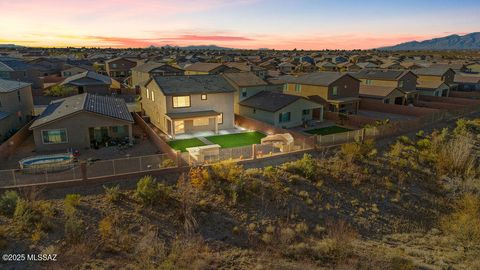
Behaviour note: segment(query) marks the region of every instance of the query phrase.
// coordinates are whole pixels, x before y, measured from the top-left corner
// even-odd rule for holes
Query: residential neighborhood
[[[332,269],[443,270],[480,269],[480,46],[480,2],[464,0],[425,1],[296,1],[270,0],[194,1],[83,1],[23,0],[0,3],[0,75],[0,269],[246,269]]]

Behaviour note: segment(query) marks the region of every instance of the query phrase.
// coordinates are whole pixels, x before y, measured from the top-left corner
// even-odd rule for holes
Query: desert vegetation
[[[179,176],[175,184],[160,177],[146,176],[139,178],[135,189],[122,189],[118,186],[104,186],[104,194],[90,195],[67,194],[63,199],[44,199],[39,191],[6,191],[0,198],[0,246],[4,252],[58,253],[61,260],[55,263],[34,264],[36,268],[54,269],[300,269],[480,269],[480,187],[478,158],[480,138],[480,120],[462,120],[452,129],[443,129],[428,133],[421,131],[412,136],[399,137],[386,147],[377,148],[375,142],[368,140],[344,145],[336,149],[306,154],[299,159],[276,166],[251,168],[229,161],[193,168]]]

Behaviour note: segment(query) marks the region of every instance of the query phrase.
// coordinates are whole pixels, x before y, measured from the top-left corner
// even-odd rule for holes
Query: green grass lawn
[[[212,143],[220,145],[223,148],[228,148],[237,147],[255,144],[259,144],[262,138],[267,136],[259,132],[246,132],[244,133],[233,134],[225,135],[219,135],[206,137],[206,139],[212,142]]]
[[[323,135],[328,135],[337,133],[341,133],[350,131],[352,130],[347,128],[336,126],[331,126],[327,127],[304,131],[310,134]]]
[[[199,146],[203,146],[206,144],[196,138],[191,138],[193,139],[186,139],[169,141],[168,143],[173,149],[178,150],[182,152],[186,152],[186,148]]]

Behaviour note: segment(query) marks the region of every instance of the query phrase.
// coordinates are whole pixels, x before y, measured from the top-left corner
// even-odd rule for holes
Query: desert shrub
[[[43,201],[27,201],[20,198],[17,203],[15,211],[13,216],[16,227],[20,232],[31,232],[39,227],[43,232],[51,229],[54,212],[51,204]]]
[[[327,239],[331,240],[329,247],[331,253],[330,255],[337,258],[343,258],[350,254],[352,250],[352,242],[358,238],[358,233],[352,228],[343,220],[337,221],[333,221],[331,220],[326,223],[326,227]]]
[[[280,229],[279,236],[279,240],[282,244],[286,245],[290,244],[295,240],[296,236],[296,231],[289,227],[287,227],[285,228]]]
[[[165,161],[164,159],[160,165],[160,168],[169,168],[174,167],[176,166],[176,162],[174,160],[170,159],[165,159]]]
[[[301,159],[283,164],[282,167],[285,171],[296,174],[300,174],[306,178],[311,179],[315,176],[317,169],[317,165],[315,160],[312,156],[308,154],[304,154],[304,155]]]
[[[368,139],[363,142],[355,142],[351,143],[343,144],[341,148],[341,155],[348,163],[352,163],[357,160],[365,158],[369,156],[373,156],[375,153],[375,145],[373,140],[369,139]]]
[[[441,224],[444,231],[452,236],[462,245],[467,249],[476,246],[480,245],[480,198],[476,195],[470,194],[466,194],[454,204],[454,212],[442,219]]]
[[[80,218],[76,217],[70,217],[66,219],[66,221],[64,227],[65,232],[65,236],[69,243],[76,243],[80,241],[84,232],[84,224],[83,222]]]
[[[164,201],[170,195],[170,191],[165,185],[161,183],[157,183],[156,179],[151,176],[143,176],[137,183],[137,187],[135,192],[135,196],[139,199],[143,205],[152,205],[160,201]]]
[[[165,259],[161,264],[159,268],[162,269],[210,269],[214,263],[217,259],[215,255],[211,252],[207,245],[198,237],[194,237],[192,238],[177,238],[172,242],[172,246]]]
[[[113,234],[113,226],[114,221],[112,217],[110,216],[108,216],[104,218],[99,222],[98,227],[99,232],[102,239],[104,241],[110,238]]]
[[[473,149],[474,145],[472,140],[468,137],[462,136],[456,136],[447,142],[443,147],[439,149],[438,154],[436,165],[437,170],[441,174],[451,174],[455,175],[466,176],[474,173],[475,167],[475,160],[473,157]]]
[[[114,185],[116,186],[109,187],[103,186],[104,190],[105,190],[105,194],[107,201],[113,203],[117,202],[121,200],[122,194],[120,190],[120,186],[118,185]]]
[[[19,199],[19,198],[18,194],[14,191],[6,191],[0,198],[0,210],[1,214],[6,215],[4,216],[12,217],[15,211],[16,206]]]
[[[412,261],[412,260],[402,257],[398,256],[395,256],[391,258],[389,262],[389,269],[396,270],[411,270],[416,269],[415,265]]]
[[[4,225],[0,225],[0,250],[3,250],[7,245],[8,244],[7,239],[7,231]]]
[[[211,183],[211,178],[209,173],[206,167],[192,167],[189,172],[188,177],[192,186],[199,189],[206,189],[210,187]]]
[[[480,119],[470,120],[463,119],[459,119],[458,121],[457,119],[455,130],[454,128],[453,133],[456,135],[460,135],[464,136],[475,135],[480,134]]]
[[[212,174],[215,180],[219,180],[223,181],[234,182],[241,178],[243,174],[244,170],[242,165],[237,164],[234,162],[230,160],[226,161],[224,161],[216,163],[211,166],[212,170]]]
[[[80,203],[81,196],[78,194],[67,194],[64,200],[64,211],[66,216],[70,216],[69,217],[74,215],[76,211],[76,208]]]

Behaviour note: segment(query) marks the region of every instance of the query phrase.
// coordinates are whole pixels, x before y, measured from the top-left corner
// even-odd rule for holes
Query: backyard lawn
[[[178,150],[182,152],[186,152],[186,148],[199,146],[203,146],[206,144],[196,138],[191,138],[193,139],[186,139],[169,141],[168,143],[173,149]]]
[[[350,131],[352,130],[347,128],[336,126],[331,126],[327,127],[310,130],[304,131],[310,134],[323,135],[328,135],[337,133],[341,133]]]
[[[237,147],[255,144],[259,144],[262,138],[266,136],[262,133],[258,132],[247,132],[243,133],[224,135],[219,135],[206,137],[206,139],[212,142],[212,143],[220,145],[223,148],[228,148]]]

